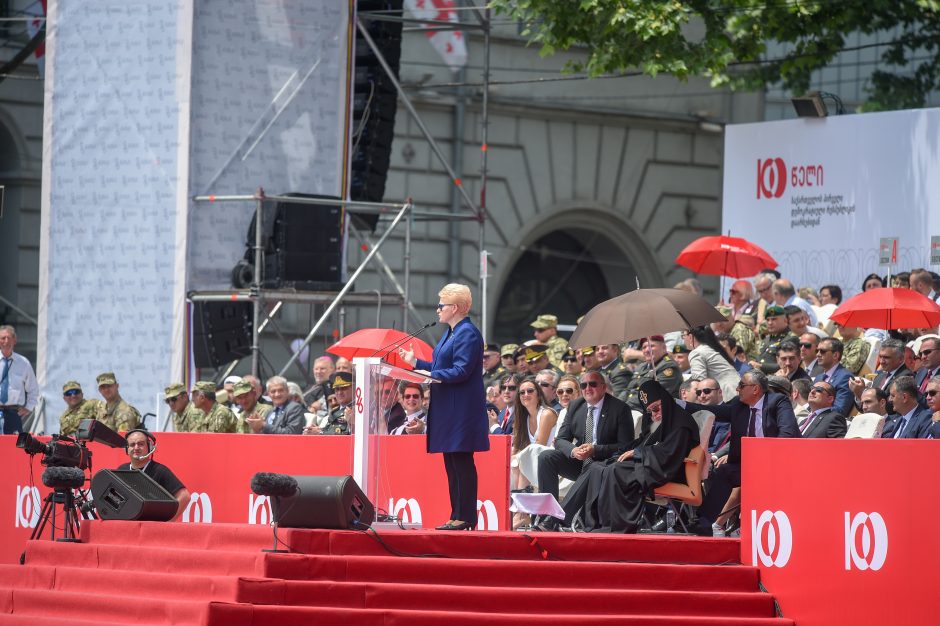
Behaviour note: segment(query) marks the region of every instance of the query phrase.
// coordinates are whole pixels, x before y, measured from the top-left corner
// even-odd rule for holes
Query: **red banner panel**
[[[940,535],[935,528],[933,515],[940,487],[934,475],[940,446],[932,440],[853,440],[744,438],[743,445],[741,563],[760,567],[762,582],[777,599],[785,616],[804,626],[840,624],[935,624],[938,618],[932,602],[934,582],[932,557],[940,554]]]
[[[312,436],[157,433],[158,446],[153,458],[169,467],[193,494],[180,519],[185,523],[208,523],[215,522],[265,524],[270,522],[270,506],[266,498],[254,495],[250,488],[251,476],[260,471],[299,475],[343,475],[352,473],[353,438],[344,436]],[[442,455],[426,453],[424,436],[383,436],[379,447],[381,468],[378,509],[429,528],[449,520],[450,506]],[[42,484],[41,455],[31,457],[15,447],[15,436],[0,436],[0,449],[6,450],[0,457],[0,532],[5,537],[0,546],[0,562],[11,563],[17,560],[39,518],[43,498],[51,491]],[[488,530],[509,529],[509,436],[491,436],[491,451],[474,455],[480,482],[478,492],[479,528]],[[124,450],[91,443],[93,470],[115,468],[128,460]],[[60,505],[56,513],[57,538],[61,536],[62,519]],[[49,538],[48,523],[42,537]]]

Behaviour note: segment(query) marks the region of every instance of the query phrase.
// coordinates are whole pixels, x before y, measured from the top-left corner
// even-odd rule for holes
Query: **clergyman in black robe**
[[[684,460],[692,449],[700,443],[698,426],[691,414],[676,404],[670,394],[657,381],[647,381],[641,385],[638,395],[644,409],[643,429],[637,445],[620,456],[615,462],[592,469],[584,513],[586,529],[622,533],[635,533],[641,520],[645,501],[655,488],[669,482],[685,482]],[[659,422],[658,428],[652,429],[655,422]]]

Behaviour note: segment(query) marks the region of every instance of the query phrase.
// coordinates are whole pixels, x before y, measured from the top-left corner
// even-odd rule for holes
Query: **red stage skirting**
[[[925,440],[831,440],[745,439],[743,445],[744,469],[742,495],[742,563],[759,566],[765,585],[779,600],[786,615],[807,626],[839,624],[935,624],[940,622],[935,604],[936,573],[934,560],[940,553],[940,535],[934,522],[940,488],[936,475],[940,442]]]
[[[518,624],[520,619],[537,619],[540,624],[569,624],[581,618],[602,624],[793,624],[791,620],[774,618],[773,597],[758,590],[758,569],[734,563],[740,547],[736,540],[665,536],[606,536],[547,533],[532,535],[504,532],[387,531],[380,534],[389,551],[366,532],[282,529],[280,537],[301,554],[271,554],[260,552],[271,544],[270,528],[225,524],[197,525],[110,521],[83,523],[81,545],[38,541],[28,543],[26,566],[0,565],[0,623],[68,623],[205,624],[218,625],[340,623],[345,624]]]
[[[353,441],[349,436],[308,436],[157,433],[158,449],[153,458],[170,467],[194,495],[182,519],[189,522],[223,522],[265,524],[271,519],[267,499],[255,496],[250,489],[251,476],[260,471],[302,475],[343,475],[352,473]],[[377,508],[430,528],[451,518],[446,478],[441,454],[426,454],[424,436],[382,436],[379,455],[381,471]],[[0,550],[0,563],[13,563],[18,558],[39,514],[33,499],[42,499],[49,491],[40,480],[45,467],[15,447],[15,436],[0,436],[0,492],[0,532],[4,537]],[[510,444],[508,436],[491,436],[490,451],[474,455],[479,477],[478,499],[479,527],[488,530],[507,529],[509,522],[509,466]],[[128,460],[124,450],[91,443],[94,469],[113,468]]]

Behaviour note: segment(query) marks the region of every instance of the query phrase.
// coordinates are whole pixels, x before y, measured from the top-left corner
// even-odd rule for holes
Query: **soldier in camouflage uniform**
[[[640,340],[639,349],[642,350],[647,360],[637,367],[625,390],[619,397],[632,408],[638,410],[644,410],[637,396],[640,386],[647,381],[656,380],[674,397],[679,398],[679,388],[683,379],[681,371],[677,363],[668,355],[663,335],[653,335],[648,343],[646,337]],[[654,365],[649,364],[651,358]]]
[[[354,418],[352,398],[352,387],[353,375],[345,372],[335,372],[332,385],[334,391],[336,404],[330,411],[329,418],[325,425],[320,429],[320,434],[329,435],[347,435],[352,433],[351,424]]]
[[[789,339],[795,343],[799,343],[798,338],[791,333],[788,327],[787,319],[784,308],[777,305],[768,306],[765,312],[765,320],[768,333],[762,343],[758,359],[751,361],[750,365],[756,369],[760,369],[767,375],[774,374],[779,368],[777,361],[777,353],[780,345],[784,340]]]
[[[235,432],[245,434],[251,434],[251,430],[245,419],[253,415],[264,420],[273,409],[272,405],[258,402],[258,395],[252,384],[252,382],[243,378],[243,380],[235,384],[233,388],[233,397],[235,402],[241,409],[237,419],[237,423]]]
[[[193,391],[193,405],[205,414],[203,432],[224,433],[237,433],[237,419],[231,410],[216,401],[217,388],[214,382],[208,381],[198,381],[195,385]]]
[[[626,390],[633,373],[625,363],[623,363],[619,357],[620,350],[618,344],[607,344],[603,345],[598,345],[595,349],[598,357],[599,369],[610,381],[610,393],[616,397]]]
[[[533,334],[535,338],[539,343],[547,346],[547,353],[549,361],[553,367],[560,372],[562,365],[562,358],[567,348],[567,341],[557,335],[557,329],[558,321],[556,315],[545,314],[541,314],[530,325],[534,330]]]
[[[748,360],[755,360],[759,357],[757,338],[753,331],[754,325],[754,319],[751,315],[742,314],[736,319],[731,318],[732,310],[728,305],[719,305],[715,307],[717,312],[726,317],[726,321],[711,323],[712,330],[716,333],[723,332],[733,337],[737,346],[741,348],[746,355]]]
[[[64,399],[68,407],[60,416],[60,427],[59,434],[65,436],[73,436],[77,431],[79,423],[85,419],[96,419],[98,401],[84,399],[82,388],[77,381],[68,381],[63,386]]]
[[[840,363],[854,375],[858,375],[865,365],[869,355],[871,347],[869,343],[862,338],[862,332],[860,328],[856,327],[846,327],[836,324],[843,341],[844,347],[844,351]]]
[[[501,366],[504,370],[504,376],[516,372],[515,359],[515,353],[519,346],[513,343],[502,345],[500,349],[500,354]],[[502,379],[500,377],[497,382]]]
[[[97,403],[96,419],[115,431],[127,431],[140,427],[141,420],[139,411],[121,398],[115,375],[111,372],[105,372],[96,377],[99,391],[105,401]]]
[[[483,354],[483,362],[484,370],[483,375],[484,389],[496,384],[507,373],[506,368],[500,364],[500,350],[498,345],[494,344],[485,344]]]
[[[166,387],[164,391],[165,401],[171,412],[175,432],[205,432],[205,414],[190,402],[189,395],[183,383],[173,383]]]

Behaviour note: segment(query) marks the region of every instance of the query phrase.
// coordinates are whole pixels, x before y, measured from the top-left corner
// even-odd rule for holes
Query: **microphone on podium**
[[[431,327],[437,325],[437,322],[433,321],[426,324],[417,330],[375,351],[371,356],[373,357],[384,352],[381,357],[384,358],[396,348]]]

